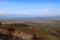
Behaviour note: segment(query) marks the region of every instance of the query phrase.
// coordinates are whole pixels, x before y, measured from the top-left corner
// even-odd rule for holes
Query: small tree
[[[33,34],[34,39],[33,37],[34,40],[38,40],[38,36],[37,38],[36,34]]]
[[[3,25],[1,23],[0,21],[0,25]]]

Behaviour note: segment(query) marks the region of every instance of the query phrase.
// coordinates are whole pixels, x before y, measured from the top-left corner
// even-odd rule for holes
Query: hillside
[[[59,29],[60,29],[60,28],[51,26],[49,25],[41,25],[45,27],[41,27],[37,25],[37,26],[25,24],[23,23],[15,23],[13,24],[4,24],[0,25],[0,29],[1,27],[4,31],[6,28],[11,28],[15,29],[16,32],[12,33],[15,34],[17,36],[15,33],[17,32],[18,33],[24,32],[24,33],[32,35],[34,34],[37,35],[38,39],[39,37],[42,38],[44,40],[59,40],[60,36],[59,35],[60,33],[59,32],[60,30],[56,30]],[[19,33],[19,35],[20,35],[20,34]],[[23,35],[24,35],[24,34],[23,33]],[[56,35],[57,35],[57,36],[56,37]]]

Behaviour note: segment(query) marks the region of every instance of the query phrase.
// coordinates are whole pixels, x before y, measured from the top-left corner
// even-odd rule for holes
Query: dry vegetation
[[[45,23],[41,23],[31,22],[17,23],[7,24],[1,24],[0,22],[0,39],[6,37],[7,33],[6,29],[9,28],[15,29],[14,30],[14,32],[9,32],[13,34],[10,35],[13,35],[13,39],[10,38],[10,39],[6,39],[8,38],[10,37],[8,35],[8,37],[4,39],[5,40],[5,39],[8,40],[33,40],[34,36],[35,35],[37,39],[35,40],[60,40],[60,23],[58,21],[57,23],[57,19],[55,23],[55,20],[54,23],[48,23],[50,24]],[[1,31],[1,29],[2,29],[2,30]]]

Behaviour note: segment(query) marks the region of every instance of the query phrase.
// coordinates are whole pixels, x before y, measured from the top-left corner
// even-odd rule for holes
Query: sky
[[[56,16],[60,16],[60,0],[0,0],[0,17],[5,18],[18,17],[49,17]]]

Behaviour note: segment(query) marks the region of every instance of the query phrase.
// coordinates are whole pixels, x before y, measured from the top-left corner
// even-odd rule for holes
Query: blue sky
[[[7,17],[5,18],[14,17],[45,17],[48,16],[46,17],[51,16],[60,16],[60,0],[0,0],[0,17]]]

